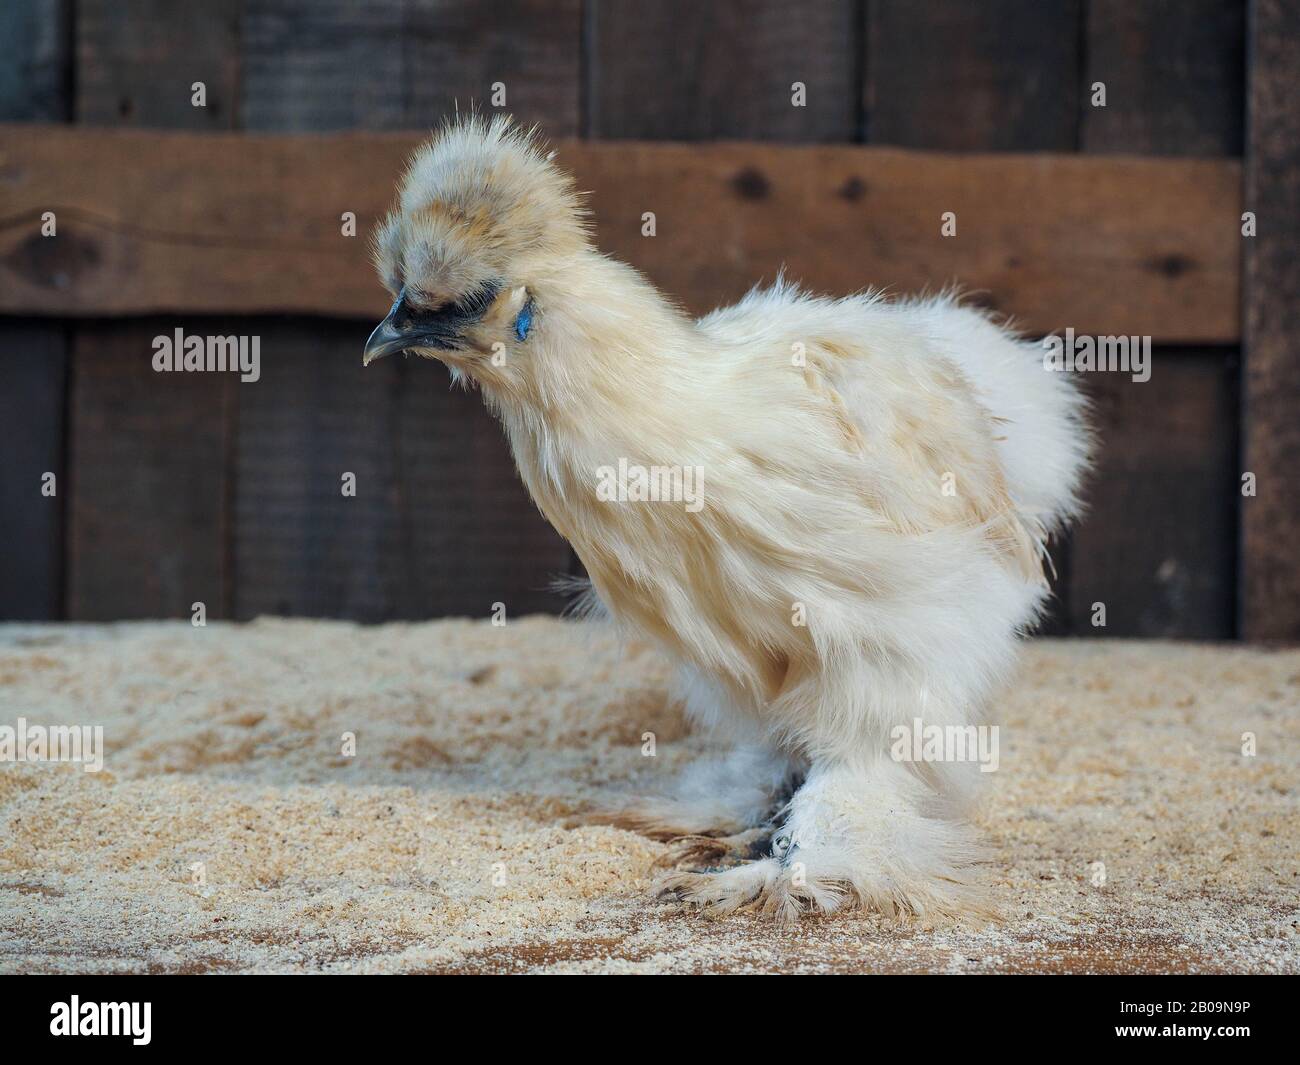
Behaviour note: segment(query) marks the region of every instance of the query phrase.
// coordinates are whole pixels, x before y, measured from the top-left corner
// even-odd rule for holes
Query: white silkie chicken
[[[473,381],[503,424],[524,482],[547,519],[576,548],[602,604],[619,623],[655,641],[680,665],[688,713],[729,740],[731,755],[692,767],[667,797],[631,804],[606,820],[665,839],[683,839],[667,894],[713,913],[754,906],[783,919],[856,905],[925,917],[985,909],[971,874],[975,839],[961,818],[972,763],[903,760],[896,739],[915,725],[965,728],[979,721],[1014,665],[1018,633],[1033,622],[1046,597],[1043,540],[1074,514],[1089,443],[1081,399],[1067,375],[1045,371],[1040,350],[949,297],[890,302],[872,295],[817,299],[781,282],[694,322],[631,268],[594,248],[571,179],[507,120],[467,119],[449,126],[415,154],[375,243],[376,266],[397,302],[366,344],[365,361],[402,350],[443,361],[457,379]],[[662,486],[683,470],[697,473],[698,500],[657,492],[655,502],[608,490],[610,470],[658,472]]]

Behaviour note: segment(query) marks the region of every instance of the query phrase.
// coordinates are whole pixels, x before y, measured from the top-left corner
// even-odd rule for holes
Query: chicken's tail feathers
[[[974,388],[978,400],[989,414],[1009,493],[1031,537],[1041,543],[1082,514],[1081,488],[1096,449],[1087,397],[1072,374],[1051,371],[1044,362],[1044,347],[1031,340],[1022,339],[1006,324],[980,308],[956,303],[951,295],[916,304],[915,312],[924,316],[928,330]]]

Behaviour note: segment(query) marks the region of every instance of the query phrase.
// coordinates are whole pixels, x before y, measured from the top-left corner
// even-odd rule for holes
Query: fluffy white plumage
[[[714,912],[756,905],[782,919],[854,905],[928,916],[982,909],[970,872],[977,848],[960,816],[974,776],[972,763],[903,763],[891,756],[891,730],[914,722],[960,726],[980,721],[1013,667],[1018,634],[1033,622],[1049,591],[1042,571],[1044,538],[1074,516],[1089,446],[1081,399],[1066,375],[1044,370],[1040,351],[949,296],[892,303],[872,295],[817,299],[782,281],[693,322],[633,270],[592,248],[570,180],[508,123],[467,120],[445,130],[418,154],[375,247],[380,273],[413,310],[408,348],[440,360],[478,386],[503,423],[522,477],[540,508],[583,558],[598,597],[617,622],[659,643],[681,666],[684,698],[692,717],[731,739],[733,755],[692,769],[670,794],[606,814],[604,819],[677,842],[679,866],[722,863],[724,868],[680,869],[663,886],[673,897]],[[678,502],[610,502],[597,492],[599,473],[622,460],[645,467],[699,467],[703,473],[703,507],[694,513]],[[454,338],[422,343],[420,321],[455,320]],[[482,314],[455,316],[468,293],[485,285],[492,299]]]

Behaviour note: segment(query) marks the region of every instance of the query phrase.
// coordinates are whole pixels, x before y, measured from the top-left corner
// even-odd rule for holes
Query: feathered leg
[[[927,920],[990,914],[971,873],[978,854],[970,829],[958,820],[945,818],[928,809],[935,797],[929,787],[905,766],[881,758],[867,764],[815,763],[804,785],[795,793],[773,838],[770,857],[722,872],[678,873],[663,880],[661,892],[708,913],[723,914],[742,908],[759,908],[782,922],[804,915],[864,907],[893,916],[914,916]]]
[[[915,718],[967,729],[977,700],[956,689],[939,695],[887,660],[864,656],[797,677],[770,709],[774,722],[787,722],[805,748],[817,751],[807,776],[779,816],[769,856],[748,865],[726,871],[671,875],[662,885],[667,894],[710,913],[726,913],[741,907],[761,909],[781,921],[857,907],[928,920],[987,912],[971,874],[978,855],[973,833],[962,819],[980,773],[974,760],[913,764],[901,760],[915,753],[896,747],[891,737],[899,723],[909,728]]]

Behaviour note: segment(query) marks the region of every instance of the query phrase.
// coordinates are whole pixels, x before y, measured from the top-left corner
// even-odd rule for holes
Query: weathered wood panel
[[[1087,5],[1087,67],[1082,99],[1082,148],[1089,152],[1119,152],[1152,155],[1239,155],[1242,151],[1245,2],[1239,0],[1092,0]],[[1106,105],[1099,108],[1091,104],[1092,85],[1099,82],[1105,85]]]
[[[365,342],[359,335],[351,345],[327,339],[309,326],[248,321],[261,338],[262,376],[258,382],[240,385],[234,516],[235,612],[242,619],[266,613],[382,619],[393,614],[402,561],[393,551],[399,541],[400,512],[392,422],[393,382],[386,373],[363,378],[356,350]],[[356,477],[356,497],[344,497],[343,475]]]
[[[1218,349],[1155,352],[1150,380],[1141,384],[1117,373],[1093,374],[1084,382],[1094,403],[1094,419],[1099,441],[1098,463],[1087,493],[1089,513],[1071,537],[1070,610],[1074,632],[1087,635],[1198,638],[1226,638],[1233,635],[1234,562],[1236,541],[1237,366]],[[1105,604],[1106,627],[1092,625],[1094,605]]]
[[[1077,147],[1080,47],[1080,0],[982,0],[978,4],[962,0],[869,0],[865,81],[868,139],[872,143],[922,148],[974,151],[1023,150],[1071,151]]]
[[[581,29],[581,0],[499,0],[490,4],[448,0],[245,0],[243,126],[256,130],[418,129],[431,127],[457,110],[491,110],[495,84],[505,87],[502,108],[526,123],[541,123],[551,136],[575,135],[579,126]]]
[[[1256,215],[1258,236],[1245,239],[1245,336],[1244,469],[1256,475],[1257,495],[1242,499],[1242,582],[1240,610],[1242,636],[1257,640],[1300,640],[1300,490],[1297,486],[1297,467],[1300,461],[1300,227],[1300,107],[1297,103],[1297,73],[1300,69],[1300,8],[1283,0],[1256,0],[1252,8],[1249,139],[1246,174],[1246,207]]]
[[[719,0],[705,5],[692,0],[669,0],[650,4],[590,4],[586,133],[593,137],[655,140],[744,139],[802,141],[851,141],[859,138],[861,6],[853,0],[812,0],[793,9],[783,0]],[[804,86],[800,103],[795,82]]]
[[[239,23],[241,0],[77,0],[75,21],[77,54],[76,119],[83,124],[109,126],[155,126],[209,130],[233,129],[239,124],[236,111],[239,77]],[[193,85],[201,81],[205,89],[204,106],[194,106]]]
[[[1122,374],[1104,374],[1105,380],[1090,384],[1097,397],[1096,417],[1100,460],[1088,490],[1089,509],[1069,540],[1069,589],[1062,599],[1068,604],[1072,630],[1086,634],[1226,638],[1236,631],[1235,611],[1238,480],[1234,473],[1238,435],[1237,381],[1238,353],[1234,347],[1186,349],[1163,347],[1153,351],[1153,380],[1141,384]],[[1088,623],[1093,603],[1107,601],[1111,615],[1109,628],[1097,630]]]
[[[228,615],[228,582],[224,501],[228,491],[229,410],[234,385],[229,374],[153,371],[151,337],[171,334],[178,322],[157,320],[146,323],[96,323],[95,328],[79,330],[74,344],[72,374],[67,615],[76,620],[189,617],[193,602],[203,602],[211,618]],[[222,335],[240,330],[228,323],[186,321],[186,333]]]
[[[5,549],[0,554],[0,619],[53,620],[62,615],[63,515],[67,489],[64,458],[64,418],[68,331],[60,324],[36,320],[0,321],[0,425],[4,427],[5,455],[0,464],[0,521]],[[60,121],[69,116],[70,58],[67,5],[59,0],[13,0],[0,6],[0,117],[5,121]],[[44,474],[55,474],[55,496],[41,495]]]
[[[262,380],[238,386],[239,422],[235,508],[235,612],[241,619],[267,613],[357,618],[366,621],[448,614],[489,615],[493,602],[504,602],[510,614],[557,608],[559,601],[544,591],[549,578],[567,567],[568,549],[532,506],[516,476],[503,436],[476,396],[448,390],[445,370],[431,363],[393,359],[362,370],[360,354],[367,330],[363,325],[322,334],[318,323],[261,323]],[[347,474],[354,478],[355,495],[343,493]]]
[[[68,487],[64,466],[64,393],[66,373],[66,352],[64,330],[41,323],[0,322],[0,426],[4,426],[5,452],[0,468],[0,518],[4,547],[0,554],[0,619],[56,620],[62,613],[61,586],[63,567],[63,509]],[[54,496],[42,494],[45,474],[54,474]]]
[[[68,5],[65,0],[8,0],[0,6],[0,121],[58,122],[70,116],[69,94],[71,62],[67,25]]]
[[[876,283],[902,293],[955,280],[988,294],[987,301],[1038,333],[1072,325],[1077,331],[1149,335],[1165,341],[1230,342],[1239,334],[1237,217],[1240,212],[1240,166],[1231,160],[1154,160],[996,154],[958,157],[879,149],[726,144],[707,146],[563,142],[558,157],[589,190],[601,248],[636,265],[698,312],[733,299],[780,268],[816,289],[843,293]],[[363,318],[383,312],[385,299],[372,275],[365,239],[340,236],[339,215],[355,210],[363,235],[392,200],[392,182],[415,139],[408,136],[264,137],[80,131],[15,126],[4,129],[0,158],[16,175],[9,192],[13,224],[0,232],[0,311],[59,314],[142,313],[163,310],[254,312],[290,311]],[[57,250],[42,245],[29,220],[50,203],[63,207],[67,221]],[[940,212],[957,214],[958,237],[940,236]],[[644,211],[657,212],[657,237],[640,236]],[[130,161],[142,157],[152,160],[144,173]]]

